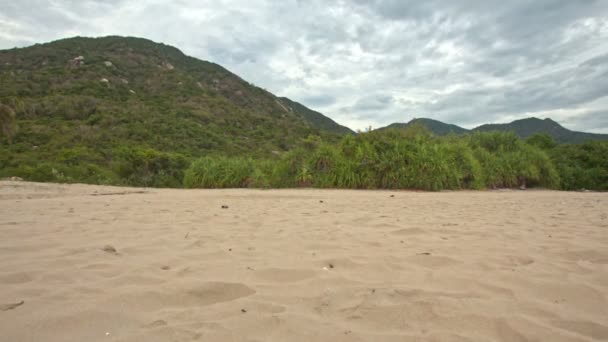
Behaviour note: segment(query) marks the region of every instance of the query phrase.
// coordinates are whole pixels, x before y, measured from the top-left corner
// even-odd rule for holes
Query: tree
[[[536,133],[526,139],[526,143],[540,148],[545,150],[549,150],[554,148],[558,145],[554,138],[550,135],[546,133]]]
[[[4,136],[6,136],[9,144],[12,144],[12,139],[15,133],[16,129],[16,117],[15,113],[12,108],[4,104],[0,104],[0,127]]]

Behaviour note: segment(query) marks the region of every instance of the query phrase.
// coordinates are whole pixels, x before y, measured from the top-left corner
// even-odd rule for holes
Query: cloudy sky
[[[25,0],[0,0],[0,48],[19,47],[77,35],[90,36],[119,35],[139,36],[176,46],[187,54],[220,64],[249,81],[278,95],[285,96],[309,106],[354,129],[383,126],[395,122],[406,122],[415,117],[428,117],[468,127],[490,122],[504,122],[531,116],[550,117],[572,129],[608,133],[608,0],[337,0],[186,0],[160,1],[84,0],[62,1]]]

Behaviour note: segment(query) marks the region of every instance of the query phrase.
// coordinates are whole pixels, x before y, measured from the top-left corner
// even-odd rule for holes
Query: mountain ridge
[[[437,135],[445,135],[450,133],[459,134],[464,134],[474,132],[501,131],[514,131],[519,137],[524,139],[538,133],[550,134],[558,143],[580,143],[591,140],[608,140],[608,134],[601,134],[575,131],[569,130],[550,118],[541,119],[534,117],[527,118],[515,120],[509,123],[497,124],[484,124],[471,129],[467,129],[459,126],[428,118],[415,118],[406,123],[394,123],[384,127],[378,128],[378,130],[382,130],[391,128],[402,129],[409,127],[415,124],[423,125],[433,133]]]
[[[390,129],[403,129],[415,124],[419,124],[425,126],[435,134],[439,135],[443,135],[451,133],[461,134],[467,132],[468,130],[459,126],[453,124],[449,124],[436,120],[428,118],[415,118],[406,123],[394,123],[389,125],[385,127],[380,128],[377,130]]]

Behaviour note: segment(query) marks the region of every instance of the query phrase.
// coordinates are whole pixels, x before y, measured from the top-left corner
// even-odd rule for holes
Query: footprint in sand
[[[149,291],[127,292],[122,294],[118,300],[139,310],[152,311],[168,307],[206,306],[224,302],[227,302],[252,295],[257,291],[241,283],[213,282],[205,282],[196,287],[178,288],[170,288]]]
[[[391,232],[391,234],[403,236],[412,235],[423,234],[426,232],[425,231],[419,228],[405,228],[403,229],[395,230]]]
[[[594,250],[579,250],[573,251],[566,252],[562,254],[567,260],[576,262],[581,261],[587,261],[592,263],[601,264],[608,264],[608,253],[600,251]]]
[[[439,256],[435,256],[427,252],[421,253],[408,258],[412,263],[421,266],[429,268],[438,268],[447,267],[461,263],[457,260],[449,257]]]
[[[526,266],[531,264],[535,262],[535,260],[529,257],[519,256],[513,256],[509,258],[511,265],[514,266]]]
[[[262,269],[255,272],[255,275],[258,279],[271,282],[278,282],[282,283],[297,282],[307,279],[312,278],[315,274],[315,272],[311,270],[301,269],[289,269],[270,268],[266,269]]]
[[[23,272],[19,272],[17,273],[12,273],[4,275],[0,277],[0,283],[11,284],[20,284],[30,282],[34,279],[28,274]]]
[[[556,320],[551,323],[560,329],[569,331],[574,332],[578,334],[592,338],[599,341],[608,341],[608,326],[600,324],[590,321],[576,321]]]

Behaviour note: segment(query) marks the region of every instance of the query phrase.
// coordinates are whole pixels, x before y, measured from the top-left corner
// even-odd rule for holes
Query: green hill
[[[417,118],[413,119],[407,123],[394,123],[388,126],[379,129],[379,130],[392,128],[401,129],[407,128],[416,125],[421,125],[425,127],[429,130],[434,134],[439,135],[446,135],[451,133],[458,134],[462,134],[468,132],[468,130],[453,124],[447,124],[440,121],[427,118]]]
[[[450,133],[461,134],[478,131],[485,132],[494,131],[513,132],[519,137],[524,139],[538,133],[548,134],[560,143],[581,143],[587,141],[597,141],[608,140],[608,134],[600,134],[572,131],[567,129],[550,119],[546,119],[530,118],[518,120],[505,124],[485,124],[470,130],[451,124],[447,124],[436,120],[425,118],[414,119],[407,123],[395,123],[379,129],[395,128],[400,129],[411,127],[413,125],[421,125],[425,127],[435,135],[445,135]]]
[[[525,119],[517,120],[507,124],[487,124],[475,128],[474,131],[513,131],[520,137],[524,139],[538,133],[544,133],[553,137],[557,142],[564,143],[580,143],[593,140],[608,140],[608,134],[597,134],[573,131],[567,129],[550,119],[527,118]]]
[[[2,124],[6,134],[12,137],[12,145],[0,135],[0,176],[38,172],[76,163],[81,167],[108,170],[108,174],[119,172],[125,161],[130,162],[144,149],[150,155],[175,154],[189,158],[215,153],[238,155],[271,156],[290,149],[311,134],[335,141],[339,135],[350,131],[320,114],[287,99],[277,97],[265,90],[251,84],[218,65],[187,56],[176,48],[144,39],[112,36],[100,38],[71,38],[33,46],[0,51],[0,102],[14,113],[16,125]],[[54,166],[39,171],[42,162]]]

